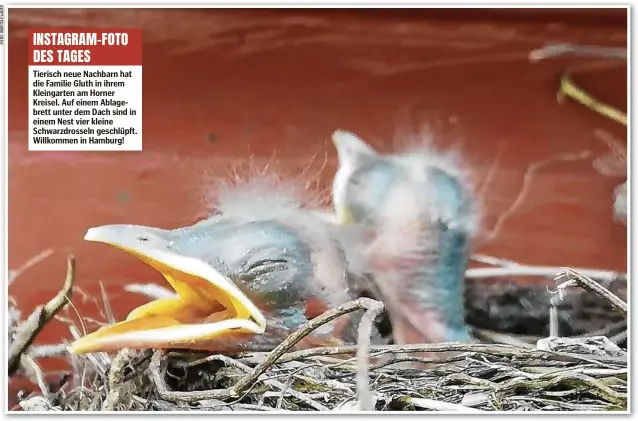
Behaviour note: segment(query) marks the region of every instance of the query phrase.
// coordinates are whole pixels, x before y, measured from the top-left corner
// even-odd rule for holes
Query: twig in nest
[[[470,269],[466,271],[466,277],[476,279],[504,276],[524,276],[555,277],[557,273],[561,272],[563,268],[559,267],[535,266],[524,264],[512,260],[500,258],[482,254],[475,254],[471,256],[471,260],[492,266],[495,268],[483,268]],[[610,282],[622,279],[626,279],[626,274],[623,274],[611,271],[597,269],[583,268],[575,268],[574,270],[593,278],[604,280]]]
[[[439,411],[451,411],[469,413],[480,413],[484,411],[468,407],[464,405],[445,402],[439,401],[432,399],[421,398],[411,397],[404,397],[404,400],[411,405],[419,408],[428,409]]]
[[[531,339],[522,337],[521,335],[504,334],[484,329],[472,327],[472,334],[479,339],[491,341],[507,345],[510,345],[522,348],[532,349],[534,346]]]
[[[49,345],[32,346],[28,353],[33,359],[51,357],[55,356],[66,355],[67,351],[67,345],[63,344],[54,344]]]
[[[102,409],[105,411],[112,411],[116,409],[121,400],[120,389],[125,380],[125,368],[135,356],[135,352],[129,349],[123,349],[114,357],[109,371],[108,386],[109,391],[103,404]]]
[[[326,312],[310,321],[301,328],[292,334],[270,352],[265,359],[258,364],[247,376],[243,377],[230,388],[218,390],[186,392],[170,391],[167,386],[162,374],[162,352],[158,351],[153,356],[150,367],[152,378],[162,399],[172,401],[195,402],[208,399],[216,399],[237,398],[245,391],[251,388],[259,378],[263,374],[284,354],[314,330],[342,316],[358,310],[365,310],[373,315],[368,319],[364,316],[360,322],[359,333],[370,331],[371,325],[367,327],[367,320],[373,320],[383,307],[380,302],[366,298],[360,298]],[[368,352],[365,347],[360,351],[358,346],[353,346],[351,352],[364,359]],[[367,361],[364,362],[367,368]]]
[[[296,374],[305,370],[313,366],[311,365],[309,366],[303,366],[298,368],[290,374],[288,379],[281,389],[277,403],[275,409],[280,410],[283,404],[284,399],[286,392],[290,389],[296,378]]]
[[[8,374],[10,378],[20,366],[21,357],[32,343],[41,330],[68,301],[71,297],[75,271],[75,257],[70,255],[67,259],[67,272],[65,281],[63,286],[56,296],[43,306],[37,307],[18,332],[13,342],[9,351],[8,366]]]
[[[558,372],[556,373],[547,373],[532,379],[521,377],[516,377],[501,383],[497,383],[487,380],[477,379],[462,373],[453,374],[447,377],[444,382],[448,383],[456,382],[476,386],[487,389],[499,394],[519,389],[527,389],[536,391],[546,389],[560,385],[568,385],[576,389],[580,387],[587,386],[587,391],[596,396],[616,404],[621,404],[626,401],[626,395],[622,393],[618,393],[601,381],[577,372]]]
[[[376,317],[383,311],[384,307],[381,302],[368,299],[365,299],[369,302],[365,302],[361,305],[367,310],[360,321],[358,329],[357,369],[357,385],[360,411],[374,411],[374,401],[370,390],[369,377],[369,352],[371,344],[371,339],[372,331]]]
[[[42,371],[35,361],[31,356],[26,353],[21,355],[21,363],[25,370],[31,373],[35,378],[38,385],[44,397],[48,397],[49,393],[49,389],[43,375]]]
[[[285,392],[291,387],[294,382],[295,379],[294,374],[304,370],[307,367],[301,367],[297,369],[292,373],[291,374],[289,378],[284,385],[281,391],[275,407],[276,410],[281,410],[283,403],[285,395]]]
[[[473,279],[479,279],[495,277],[526,276],[533,276],[553,278],[565,269],[561,267],[529,266],[523,265],[509,265],[504,267],[488,268],[481,268],[467,269],[465,277]],[[579,269],[574,270],[589,277],[603,280],[607,282],[611,282],[620,279],[626,278],[626,275],[614,271],[591,269]]]
[[[558,294],[552,294],[549,299],[550,303],[549,312],[549,337],[559,337],[559,328],[558,305]]]
[[[116,322],[110,304],[105,288],[102,282],[100,280],[100,286],[103,304],[105,314],[104,317],[109,324],[115,324]]]
[[[520,265],[515,261],[495,257],[483,254],[474,254],[471,256],[471,260],[481,263],[487,264],[491,266],[503,267],[516,266]]]
[[[549,352],[526,349],[506,345],[476,344],[442,343],[438,344],[379,345],[370,346],[371,356],[378,356],[389,353],[426,353],[441,352],[445,353],[470,352],[476,352],[498,356],[521,359],[532,359],[536,358],[545,361],[591,362],[596,361],[614,364],[620,363],[625,364],[627,360],[625,356],[619,357],[614,357],[591,355],[583,355],[559,352]],[[287,354],[280,358],[279,362],[286,362],[315,356],[353,354],[357,352],[357,347],[350,345],[338,347],[320,347],[292,352]]]
[[[569,268],[562,268],[562,272],[555,276],[555,281],[558,282],[564,281],[559,284],[557,289],[560,294],[566,288],[578,285],[579,286],[593,293],[609,303],[614,310],[625,316],[627,315],[628,310],[627,303],[626,303],[601,285],[589,277],[585,276],[574,270]]]

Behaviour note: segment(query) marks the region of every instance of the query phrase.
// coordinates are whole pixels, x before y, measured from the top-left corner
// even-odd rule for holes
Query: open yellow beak
[[[265,331],[266,319],[260,311],[232,281],[206,262],[183,254],[171,249],[169,240],[163,235],[166,231],[148,227],[129,225],[109,225],[88,229],[84,240],[106,243],[131,253],[160,272],[177,293],[176,298],[164,298],[150,302],[133,310],[125,321],[104,327],[72,343],[67,350],[74,354],[118,350],[124,348],[169,348],[206,349],[207,342],[222,334],[235,333],[261,334]]]

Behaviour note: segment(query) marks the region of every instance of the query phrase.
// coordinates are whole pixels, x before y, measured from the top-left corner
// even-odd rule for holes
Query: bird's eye
[[[360,187],[362,183],[361,182],[361,177],[357,176],[354,176],[350,178],[349,183],[351,186]]]

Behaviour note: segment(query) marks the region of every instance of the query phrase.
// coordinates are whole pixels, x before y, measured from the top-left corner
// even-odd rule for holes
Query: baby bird
[[[323,220],[305,206],[295,191],[282,185],[283,181],[263,178],[246,181],[221,191],[217,198],[217,213],[193,225],[173,230],[131,225],[108,225],[89,229],[84,239],[109,244],[136,256],[162,273],[176,293],[175,297],[158,299],[132,310],[126,320],[100,329],[72,343],[68,351],[78,354],[101,351],[112,351],[124,348],[194,349],[226,352],[270,350],[305,323],[327,310],[348,302],[352,298],[347,283],[347,261],[333,224]],[[356,341],[356,322],[344,316],[316,331],[299,344],[298,348],[314,346],[333,346]]]
[[[345,229],[350,229],[350,236],[345,244],[348,256],[360,279],[369,279],[361,288],[384,302],[389,315],[395,342],[400,344],[413,343],[466,342],[471,340],[468,327],[465,322],[463,299],[464,277],[469,258],[471,241],[478,223],[476,203],[462,173],[452,159],[424,149],[389,155],[378,154],[372,147],[352,133],[337,130],[332,136],[338,153],[339,167],[333,183],[333,200],[337,221]]]

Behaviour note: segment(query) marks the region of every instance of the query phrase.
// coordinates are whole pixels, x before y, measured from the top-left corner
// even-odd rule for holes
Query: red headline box
[[[29,29],[29,65],[55,66],[60,65],[88,66],[127,65],[142,65],[142,30],[138,28],[49,28]]]

